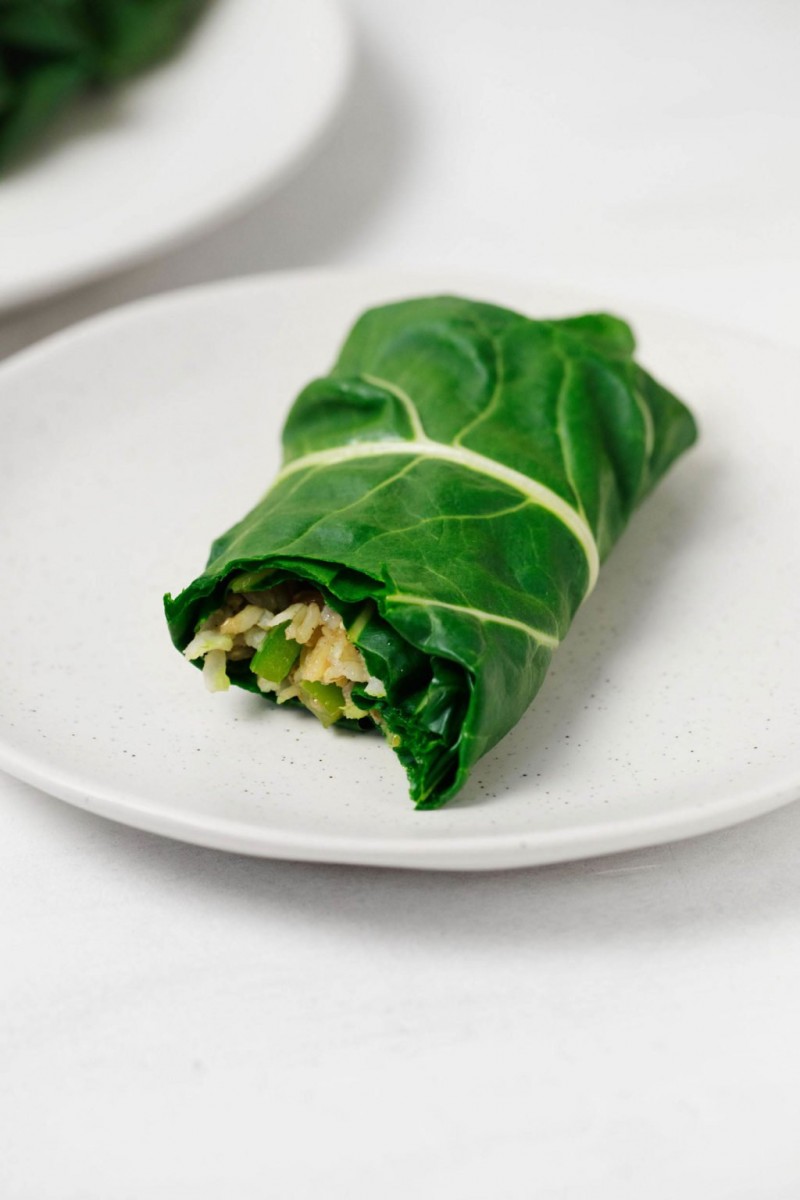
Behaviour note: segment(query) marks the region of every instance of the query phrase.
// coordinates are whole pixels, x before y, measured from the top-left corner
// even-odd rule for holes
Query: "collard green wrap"
[[[290,577],[314,583],[342,614],[373,675],[385,684],[386,697],[377,702],[407,772],[418,807],[438,807],[460,789],[474,763],[516,723],[535,695],[578,607],[594,585],[599,567],[634,511],[674,460],[696,439],[696,426],[687,408],[634,362],[633,334],[624,322],[606,314],[539,322],[492,305],[446,296],[405,301],[366,311],[353,328],[330,374],[306,386],[290,411],[283,433],[284,465],[269,491],[247,516],[214,543],[206,571],[181,594],[164,602],[174,645],[184,649],[198,624],[218,606],[237,573],[270,570],[274,583]],[[257,692],[253,675],[234,663],[231,681]],[[377,703],[354,690],[354,700],[366,710]]]
[[[165,56],[175,47],[203,8],[207,0],[0,0],[0,170],[4,167],[57,116],[74,97],[88,89],[113,85]]]

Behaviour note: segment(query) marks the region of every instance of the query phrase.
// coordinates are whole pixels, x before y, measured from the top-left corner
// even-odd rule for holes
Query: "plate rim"
[[[776,782],[751,785],[733,801],[722,798],[700,807],[690,803],[658,813],[547,831],[462,835],[450,834],[436,841],[406,836],[389,839],[380,836],[286,831],[217,816],[171,812],[136,795],[95,783],[89,786],[72,772],[40,762],[6,742],[0,730],[0,770],[78,808],[143,831],[192,844],[257,857],[366,866],[451,871],[521,868],[590,858],[697,836],[732,827],[800,799],[800,779],[795,773]],[[223,293],[244,295],[263,290],[279,290],[286,285],[345,284],[393,279],[418,288],[425,276],[440,278],[445,271],[456,287],[467,279],[466,273],[441,266],[399,267],[388,265],[369,268],[308,268],[265,273],[190,286],[136,300],[99,313],[27,347],[0,364],[0,388],[30,365],[44,363],[64,347],[78,345],[162,309],[177,309],[206,302]],[[579,289],[477,271],[469,285],[539,289],[554,296],[589,298]],[[695,329],[699,326],[714,333],[742,338],[741,332],[665,310],[636,304],[637,312]],[[748,343],[786,354],[800,362],[800,351],[792,346],[747,335]]]
[[[286,151],[277,165],[252,177],[246,185],[217,203],[198,211],[186,221],[174,221],[159,234],[147,236],[112,254],[101,254],[79,266],[67,266],[55,271],[47,281],[19,282],[0,288],[0,316],[8,316],[36,304],[53,300],[75,289],[113,277],[137,266],[142,266],[192,243],[249,211],[253,206],[278,190],[312,158],[335,124],[351,79],[355,53],[353,28],[339,0],[311,0],[319,12],[324,12],[334,34],[335,44],[328,94],[295,142]]]
[[[78,809],[128,827],[179,842],[257,858],[371,867],[445,871],[483,871],[521,869],[582,860],[689,839],[734,827],[800,800],[800,780],[753,789],[731,810],[727,801],[718,801],[702,809],[689,805],[645,817],[634,817],[572,829],[526,833],[463,836],[451,835],[437,842],[404,837],[391,840],[370,835],[355,840],[351,835],[262,830],[245,822],[206,815],[189,818],[175,812],[170,813],[129,794],[94,786],[91,794],[67,773],[44,769],[0,741],[0,769],[12,777]],[[419,813],[420,819],[435,819],[435,812]]]

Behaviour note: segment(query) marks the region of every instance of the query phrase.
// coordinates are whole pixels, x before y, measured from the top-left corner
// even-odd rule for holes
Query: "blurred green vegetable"
[[[208,0],[0,0],[0,170],[4,169],[79,94],[118,83],[169,54],[190,27]]]

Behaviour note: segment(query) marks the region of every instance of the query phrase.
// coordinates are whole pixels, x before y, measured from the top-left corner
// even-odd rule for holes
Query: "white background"
[[[4,777],[0,793],[0,1198],[12,1200],[206,1200],[224,1197],[613,1198],[794,1199],[800,1192],[797,1082],[800,1075],[800,806],[694,842],[563,867],[489,875],[435,875],[251,861],[159,840],[82,814]],[[800,7],[790,0],[656,4],[619,0],[549,4],[519,0],[351,0],[359,44],[352,87],[336,130],[303,173],[247,217],[161,262],[7,319],[0,327],[0,353],[6,354],[90,313],[159,290],[261,269],[332,263],[453,264],[592,289],[611,306],[664,306],[800,348],[800,70]]]

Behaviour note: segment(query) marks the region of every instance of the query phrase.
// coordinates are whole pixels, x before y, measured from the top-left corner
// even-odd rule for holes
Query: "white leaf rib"
[[[385,602],[393,602],[415,607],[443,609],[474,617],[481,622],[499,624],[517,629],[536,642],[554,650],[559,646],[559,639],[524,622],[470,606],[456,604],[400,593],[394,593],[384,596]]]
[[[310,453],[291,461],[282,468],[277,477],[276,483],[300,471],[321,466],[334,466],[347,462],[382,456],[408,455],[450,462],[465,469],[494,479],[516,490],[527,497],[537,506],[551,512],[572,534],[581,546],[587,561],[589,579],[584,600],[594,588],[599,572],[599,553],[592,531],[584,517],[550,488],[514,469],[462,446],[452,446],[425,438],[418,440],[382,440],[370,442],[357,442]]]
[[[405,391],[389,381],[377,376],[362,372],[361,378],[369,384],[387,392],[396,398],[401,404],[407,414],[414,438],[418,441],[429,441],[421,419],[419,412],[413,400]]]

